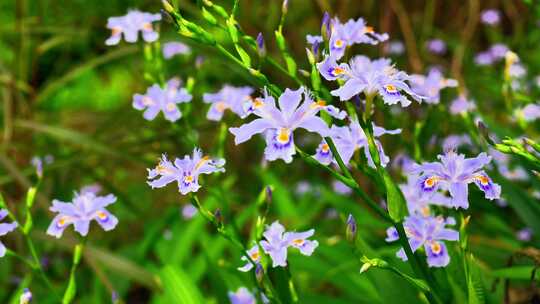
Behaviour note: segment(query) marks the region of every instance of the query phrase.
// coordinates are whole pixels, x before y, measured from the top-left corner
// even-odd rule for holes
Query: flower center
[[[475,176],[475,179],[480,182],[481,185],[485,186],[489,185],[489,178],[487,176],[483,175],[479,175]]]
[[[294,244],[298,246],[302,246],[303,245],[305,241],[302,239],[296,239],[292,241],[293,243]]]
[[[430,215],[430,208],[427,206],[425,206],[421,208],[421,214],[425,217],[431,216]]]
[[[174,111],[176,109],[176,105],[172,102],[169,102],[168,104],[167,102],[166,109],[169,113],[170,112]]]
[[[334,45],[336,48],[340,48],[343,47],[344,43],[343,44],[343,40],[339,39],[337,39],[334,44]]]
[[[433,241],[435,242],[432,242],[430,246],[433,253],[438,255],[440,252],[441,254],[442,248],[439,242]]]
[[[186,175],[184,178],[184,182],[187,184],[191,183],[192,181],[193,183],[193,179],[194,179],[192,175]]]
[[[114,27],[110,30],[112,31],[112,35],[114,36],[120,34],[122,31],[123,30],[119,27]]]
[[[107,214],[102,211],[98,211],[97,215],[99,219],[103,220],[107,219]]]
[[[388,84],[384,86],[385,90],[389,93],[392,94],[394,94],[398,92],[397,88],[393,85],[392,84]]]
[[[221,101],[216,103],[216,110],[219,112],[224,112],[227,108],[227,104],[224,102]]]
[[[148,22],[144,22],[142,26],[143,30],[148,31],[154,30],[153,29],[151,23]]]
[[[364,32],[367,33],[372,33],[374,32],[374,28],[371,26],[367,26],[364,28]]]
[[[438,182],[441,179],[437,176],[432,176],[427,178],[426,178],[423,183],[423,189],[429,191],[431,191]]]
[[[144,96],[142,99],[142,101],[143,105],[148,106],[150,106],[154,104],[154,102],[150,97]]]
[[[345,73],[345,70],[343,68],[339,67],[335,67],[332,71],[332,74],[335,76],[337,76]]]
[[[258,260],[260,257],[260,255],[258,251],[255,252],[250,255],[250,256],[252,260]]]
[[[57,225],[60,228],[64,227],[69,219],[66,215],[65,217],[61,217],[58,222]]]
[[[278,135],[277,138],[278,142],[282,143],[283,144],[288,143],[290,138],[290,133],[288,129],[286,128],[282,128],[278,131]]]
[[[329,150],[329,145],[325,143],[321,146],[321,150],[325,153],[327,153]]]

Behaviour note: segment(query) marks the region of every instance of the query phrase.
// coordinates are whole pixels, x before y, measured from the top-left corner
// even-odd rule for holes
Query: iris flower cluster
[[[343,101],[348,100],[361,93],[367,96],[371,96],[380,95],[385,104],[392,105],[400,103],[402,107],[406,107],[412,103],[407,97],[400,92],[404,92],[415,100],[420,101],[422,97],[414,92],[406,82],[410,80],[410,76],[405,72],[397,70],[392,64],[390,59],[383,58],[372,60],[367,57],[362,55],[358,55],[352,58],[349,63],[342,63],[338,64],[335,57],[329,55],[321,62],[317,64],[318,69],[321,75],[328,81],[335,81],[339,80],[344,82],[343,86],[335,90],[331,91],[331,95],[339,97]]]
[[[443,155],[439,155],[439,162],[429,162],[410,166],[408,172],[408,182],[400,187],[405,197],[410,215],[405,219],[404,227],[411,248],[413,252],[423,247],[427,256],[428,265],[432,267],[444,267],[451,261],[444,241],[455,241],[459,239],[459,232],[445,227],[449,225],[455,225],[455,220],[451,218],[445,218],[433,215],[430,206],[434,205],[449,208],[462,208],[467,209],[469,205],[468,196],[468,184],[473,183],[483,192],[486,199],[492,200],[500,198],[501,187],[492,181],[483,169],[491,162],[491,157],[484,153],[480,153],[477,157],[468,158],[451,150]],[[399,237],[396,229],[392,227],[387,230],[386,241],[391,242],[396,241]],[[404,260],[407,259],[404,250],[400,249],[396,255]]]
[[[261,261],[262,255],[259,248],[262,248],[265,253],[269,255],[272,260],[272,267],[283,267],[287,266],[287,258],[288,248],[292,247],[298,249],[300,253],[307,256],[311,256],[314,251],[318,246],[318,241],[307,239],[314,235],[315,230],[313,229],[303,232],[286,232],[284,227],[277,220],[269,226],[263,234],[265,240],[262,240],[247,251],[246,253],[254,263],[259,264]],[[240,259],[247,262],[245,263],[247,264],[237,269],[243,272],[251,270],[254,266],[245,255]]]
[[[405,219],[404,225],[405,231],[412,251],[414,252],[423,247],[426,253],[429,267],[442,267],[447,266],[450,261],[450,257],[444,241],[455,241],[459,240],[459,233],[452,229],[446,228],[447,225],[455,225],[455,220],[451,217],[446,219],[439,217],[416,215],[411,215]],[[399,239],[398,231],[393,227],[387,230],[386,242],[393,242]],[[397,252],[397,256],[406,262],[407,257],[403,248]]]

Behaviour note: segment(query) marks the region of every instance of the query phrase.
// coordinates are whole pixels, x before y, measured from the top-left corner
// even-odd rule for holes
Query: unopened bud
[[[283,14],[287,14],[288,10],[288,0],[284,0],[282,4],[282,12]]]
[[[259,33],[256,39],[257,46],[257,50],[260,57],[262,57],[266,56],[266,48],[264,38],[262,34],[263,33]]]
[[[483,137],[490,145],[494,145],[495,143],[493,139],[489,136],[489,132],[488,129],[484,123],[478,120],[477,125],[479,132]]]
[[[223,218],[221,210],[218,207],[214,213],[214,218],[216,225],[218,225],[220,228],[223,224]]]
[[[356,237],[357,229],[357,225],[356,221],[352,215],[353,214],[349,214],[346,224],[347,224],[346,231],[346,237],[349,242],[354,242],[354,241]]]
[[[330,16],[328,12],[325,12],[323,16],[321,27],[321,35],[322,35],[324,40],[329,40],[331,33]]]
[[[169,13],[173,13],[174,11],[174,7],[166,0],[162,0],[162,3],[165,10]]]
[[[365,263],[361,266],[360,271],[360,273],[363,273],[367,271],[372,265],[369,263]]]
[[[271,205],[270,204],[272,203],[272,199],[273,195],[272,188],[270,186],[266,186],[265,190],[266,196],[265,196],[267,204]]]
[[[257,263],[256,265],[255,272],[256,279],[259,284],[261,284],[263,280],[264,276],[264,269],[261,264]]]

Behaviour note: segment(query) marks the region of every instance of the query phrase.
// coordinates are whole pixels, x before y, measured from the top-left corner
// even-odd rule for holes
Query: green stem
[[[30,268],[34,270],[38,270],[37,269],[33,262],[24,257],[9,249],[6,249],[6,255],[9,256],[13,257],[19,260],[25,264]]]
[[[75,246],[74,250],[72,266],[70,272],[69,280],[68,285],[63,295],[62,304],[68,304],[72,302],[76,294],[76,288],[77,290],[76,281],[76,271],[79,265],[82,258],[83,253],[85,244],[87,240],[87,236],[85,236],[79,244]]]

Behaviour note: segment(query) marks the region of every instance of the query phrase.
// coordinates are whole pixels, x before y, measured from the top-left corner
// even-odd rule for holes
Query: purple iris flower
[[[306,37],[307,43],[311,45],[318,44],[323,42],[323,40],[322,36],[318,35],[310,35],[309,33]]]
[[[404,91],[416,100],[420,100],[422,97],[413,92],[405,81],[411,80],[405,72],[397,70],[391,63],[391,59],[382,58],[371,61],[367,56],[360,55],[353,58],[349,64],[343,63],[338,65],[333,57],[327,56],[324,61],[317,64],[320,73],[326,80],[333,81],[340,79],[346,82],[339,89],[331,91],[331,95],[339,96],[342,101],[348,100],[358,94],[363,93],[367,96],[372,96],[378,94],[383,98],[384,103],[391,105],[400,102],[403,107],[408,106],[411,102],[406,96],[402,95],[400,91]]]
[[[510,157],[506,154],[492,148],[489,148],[489,153],[497,164],[497,167],[501,175],[510,180],[514,180],[519,181],[528,180],[529,176],[524,168],[520,167],[514,167],[512,170],[510,167]]]
[[[444,139],[442,144],[443,148],[444,151],[457,150],[457,148],[463,145],[472,145],[472,142],[469,136],[465,134],[466,135],[452,135],[448,136]]]
[[[272,266],[275,267],[280,266],[285,267],[287,264],[287,251],[288,247],[298,248],[303,255],[310,256],[318,246],[318,242],[306,239],[314,235],[314,229],[303,232],[285,232],[285,228],[277,221],[276,221],[270,225],[263,234],[265,240],[260,241],[260,244],[265,252],[270,256],[273,262]]]
[[[336,180],[335,179],[332,183],[332,187],[333,191],[339,194],[345,195],[349,195],[352,193],[352,189],[348,186],[343,183],[343,182]]]
[[[228,292],[229,299],[231,303],[232,304],[255,304],[256,300],[254,296],[250,292],[247,288],[243,287],[241,287],[235,292]]]
[[[329,43],[330,55],[336,60],[342,58],[347,47],[356,44],[370,44],[374,45],[387,40],[389,36],[385,33],[381,34],[374,31],[373,27],[368,26],[362,17],[356,20],[350,19],[343,25],[338,18],[334,18],[331,22],[332,29]]]
[[[263,234],[265,240],[259,241],[265,253],[269,254],[273,262],[272,266],[275,267],[280,266],[284,267],[287,266],[287,251],[289,244],[288,240],[284,237],[285,229],[278,221],[276,221],[270,225]]]
[[[410,83],[412,91],[416,93],[417,95],[424,96],[427,103],[434,104],[438,104],[440,100],[440,91],[445,88],[452,87],[457,87],[458,84],[456,80],[444,77],[440,70],[436,68],[431,68],[427,76],[416,74],[410,75]]]
[[[54,161],[54,157],[49,154],[44,157],[36,156],[32,157],[30,163],[34,166],[36,170],[36,174],[41,178],[43,176],[43,172],[44,164],[49,165],[53,163]]]
[[[426,46],[426,47],[430,52],[434,54],[441,55],[445,53],[447,49],[446,43],[442,40],[440,39],[434,39],[427,41]]]
[[[183,43],[179,42],[166,42],[168,43],[164,43],[162,49],[163,55],[165,59],[169,59],[176,55],[181,54],[188,54],[192,51],[191,50],[189,46]]]
[[[519,63],[512,63],[508,69],[508,75],[513,78],[521,78],[526,75],[526,67]]]
[[[412,167],[415,163],[413,159],[408,155],[406,153],[400,152],[394,157],[394,161],[392,163],[392,167],[394,168],[398,168],[402,171],[404,172],[408,172]]]
[[[501,186],[492,182],[491,178],[481,169],[491,161],[491,157],[484,153],[480,153],[477,157],[471,158],[467,158],[462,154],[458,154],[452,151],[448,151],[445,155],[438,155],[440,162],[422,163],[424,164],[414,166],[411,173],[419,173],[420,177],[417,184],[417,191],[422,195],[433,195],[440,187],[444,190],[448,190],[452,198],[451,206],[457,208],[462,208],[467,209],[469,204],[468,199],[468,183],[474,183],[484,194],[485,198],[491,200],[500,198]]]
[[[18,225],[15,221],[11,223],[1,223],[0,226],[0,236],[3,236],[12,231],[16,229]],[[0,221],[4,219],[8,214],[8,211],[4,209],[0,209]],[[0,257],[4,256],[6,252],[6,248],[0,241]]]
[[[423,246],[426,252],[428,265],[431,267],[444,267],[448,265],[450,261],[450,257],[447,249],[444,240],[451,241],[455,241],[459,240],[459,232],[445,227],[447,225],[455,225],[455,220],[451,218],[434,217],[430,216],[426,217],[419,215],[411,215],[406,218],[404,222],[404,227],[411,249],[414,252]],[[397,231],[393,226],[387,230],[387,235],[386,242],[392,242],[399,239]],[[407,257],[402,247],[396,255],[406,262]]]
[[[518,231],[516,234],[517,239],[521,241],[527,242],[531,241],[531,240],[533,236],[533,230],[530,228],[526,227]]]
[[[280,108],[276,107],[275,99],[266,92],[264,98],[254,98],[246,111],[249,113],[254,113],[258,118],[237,128],[229,128],[230,132],[235,136],[235,144],[237,145],[250,139],[253,135],[265,132],[267,145],[265,151],[265,159],[269,161],[273,161],[277,159],[281,159],[288,163],[292,162],[292,156],[296,153],[294,144],[293,133],[295,129],[302,128],[308,131],[317,133],[323,136],[327,136],[330,131],[329,127],[320,117],[316,116],[320,110],[324,110],[332,116],[342,120],[345,116],[345,113],[321,100],[316,102],[312,100],[309,93],[302,87],[295,91],[288,89],[280,96],[278,102]]]
[[[499,24],[501,16],[499,11],[495,9],[488,9],[481,12],[481,22],[487,25],[495,25]]]
[[[250,87],[236,87],[228,85],[225,85],[221,90],[215,93],[205,93],[202,100],[206,103],[212,103],[206,117],[210,120],[217,121],[222,119],[225,110],[229,109],[242,118],[246,117],[248,114],[245,106],[251,99],[251,95],[254,90]]]
[[[485,66],[493,64],[495,60],[490,52],[480,52],[482,53],[478,53],[475,57],[474,60],[476,64],[481,66]]]
[[[19,304],[29,304],[32,300],[32,295],[31,291],[27,288],[24,288],[22,293],[19,299]]]
[[[506,54],[509,50],[509,48],[504,44],[500,43],[496,43],[491,46],[488,51],[493,57],[495,59],[501,59],[505,58]]]
[[[400,55],[404,53],[405,49],[404,43],[398,40],[393,40],[395,41],[391,41],[386,44],[385,45],[385,52],[386,52],[391,55]]]
[[[141,31],[142,33],[143,40],[147,42],[153,42],[158,39],[159,35],[153,28],[152,23],[153,22],[161,20],[161,15],[148,13],[134,10],[128,12],[128,14],[123,16],[113,17],[108,18],[107,28],[112,30],[112,35],[105,42],[106,45],[115,45],[120,42],[122,34],[124,34],[124,38],[126,42],[133,43],[137,41],[138,37],[138,32]]]
[[[166,83],[166,88],[161,88],[157,83],[148,88],[146,94],[135,94],[133,97],[133,107],[138,110],[145,110],[143,116],[147,120],[152,120],[162,111],[166,120],[174,122],[181,118],[182,114],[177,105],[177,104],[191,101],[192,97],[185,88],[180,88],[181,82],[178,78],[173,78]]]
[[[352,119],[349,125],[341,127],[336,126],[332,126],[330,136],[334,142],[337,150],[344,163],[347,165],[357,149],[363,149],[369,165],[374,168],[375,166],[369,151],[368,140],[357,119]],[[323,141],[317,150],[317,152],[314,157],[320,162],[327,165],[332,161],[336,163],[332,156],[327,144]],[[375,138],[379,137],[386,134],[397,134],[401,133],[401,129],[389,130],[377,126],[373,124],[373,134]],[[385,154],[381,143],[378,139],[374,141],[378,149],[381,163],[382,166],[386,166],[389,161],[389,157]]]
[[[453,115],[462,114],[474,110],[476,107],[475,102],[471,100],[467,100],[467,99],[464,95],[460,95],[460,96],[453,100],[450,106],[450,113],[455,114]]]
[[[307,34],[306,37],[307,43],[311,45],[311,50],[315,57],[316,56],[317,57],[319,53],[319,48],[320,44],[324,41],[322,36],[315,36]]]
[[[100,194],[98,193],[102,191],[102,186],[96,183],[88,185],[87,185],[81,188],[80,191],[81,194],[88,192],[94,193],[95,195]]]
[[[200,174],[210,174],[216,172],[223,172],[226,170],[222,167],[225,163],[225,159],[211,159],[207,156],[203,156],[201,150],[195,147],[191,158],[189,155],[185,155],[183,159],[175,158],[174,163],[168,160],[166,155],[164,153],[159,163],[154,169],[148,169],[148,179],[147,183],[153,188],[160,188],[164,187],[168,184],[176,181],[178,185],[180,194],[184,195],[190,192],[197,192],[200,187],[198,180]]]
[[[198,212],[198,209],[192,205],[191,204],[187,204],[181,208],[181,214],[184,220],[189,220],[193,218]]]
[[[407,184],[400,185],[400,188],[403,193],[406,200],[408,209],[410,214],[416,215],[420,215],[426,217],[431,215],[430,205],[445,206],[451,206],[451,199],[443,194],[438,192],[433,194],[433,196],[429,196],[421,195],[417,190],[418,180],[414,177],[409,177]]]
[[[92,192],[85,192],[83,193],[75,193],[75,197],[73,198],[73,202],[64,202],[57,200],[52,200],[52,207],[48,210],[58,213],[51,223],[46,233],[59,239],[63,233],[65,228],[72,224],[74,225],[74,229],[82,236],[86,236],[89,230],[91,221],[95,220],[105,231],[109,231],[115,228],[119,220],[104,208],[116,202],[116,197],[112,194],[104,196],[98,196]]]
[[[258,264],[261,260],[261,254],[259,250],[259,247],[256,243],[254,246],[249,249],[246,253],[250,257],[252,261]],[[246,262],[247,263],[243,266],[237,269],[243,272],[246,272],[252,269],[254,266],[247,258],[247,257],[242,255],[241,260]]]
[[[528,105],[521,109],[521,112],[525,121],[533,121],[539,118],[540,118],[540,105],[538,104],[528,104]]]

